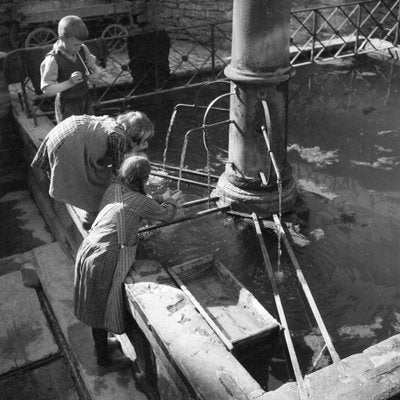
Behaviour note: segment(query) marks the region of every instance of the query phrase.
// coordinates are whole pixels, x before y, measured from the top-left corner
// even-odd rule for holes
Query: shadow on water
[[[357,60],[347,59],[322,65],[298,69],[290,84],[288,155],[301,197],[310,212],[290,220],[290,229],[293,235],[295,252],[338,353],[342,359],[400,331],[400,272],[399,268],[400,252],[400,117],[399,108],[400,67],[365,57]],[[149,240],[143,242],[142,251],[167,266],[212,251],[260,301],[276,318],[276,314],[270,286],[252,224],[246,221],[224,215],[214,215],[164,229]],[[284,251],[282,259],[283,280],[279,282],[279,289],[303,373],[310,371],[323,346],[323,341],[308,309],[304,306],[293,269]],[[288,379],[287,370],[280,365],[283,355],[264,357],[260,353],[253,358],[253,370],[264,387],[275,388]],[[202,113],[184,110],[177,117],[169,146],[167,164],[178,166],[185,131],[201,124]],[[158,133],[150,150],[151,160],[162,162],[163,143],[174,104],[183,100],[176,100],[143,108],[156,122]],[[210,130],[211,167],[213,174],[219,175],[227,158],[228,128]],[[207,163],[200,134],[189,142],[186,159],[188,168],[202,170]],[[277,258],[277,242],[275,233],[265,232],[265,238],[273,265]],[[183,186],[185,201],[206,195],[205,189]],[[211,120],[220,121],[228,116],[223,112],[213,112]],[[325,354],[314,368],[319,368],[330,362]],[[166,186],[160,178],[153,182],[154,186]],[[203,100],[206,105],[222,91]]]

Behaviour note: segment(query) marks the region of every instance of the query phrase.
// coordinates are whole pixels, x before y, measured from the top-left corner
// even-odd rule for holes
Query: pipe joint
[[[224,71],[225,76],[231,80],[236,83],[255,84],[265,85],[270,84],[276,84],[287,81],[291,78],[294,74],[292,66],[282,67],[278,68],[273,71],[267,72],[257,72],[247,69],[237,68],[229,64]]]

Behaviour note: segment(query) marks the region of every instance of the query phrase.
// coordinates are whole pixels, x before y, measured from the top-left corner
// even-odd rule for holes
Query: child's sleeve
[[[125,155],[125,151],[126,141],[123,135],[115,132],[111,132],[108,137],[107,142],[108,147],[110,154],[112,158],[112,166],[113,172],[116,176],[118,170],[121,165]]]
[[[57,63],[55,59],[52,55],[47,55],[43,61],[42,62],[40,67],[41,79],[41,85],[40,83],[41,90],[50,85],[52,85],[58,83],[58,67]]]

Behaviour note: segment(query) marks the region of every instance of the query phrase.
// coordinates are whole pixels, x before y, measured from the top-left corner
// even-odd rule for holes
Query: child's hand
[[[82,82],[83,82],[83,77],[81,72],[80,71],[76,71],[71,74],[70,79],[69,79],[74,86]]]
[[[171,200],[177,203],[178,202],[182,200],[182,192],[178,190],[173,191],[170,189],[169,189],[162,195],[163,201],[166,201]]]
[[[178,204],[180,204],[183,200],[183,195],[181,191],[180,190],[176,190],[171,194],[170,199],[174,201]]]
[[[92,83],[97,83],[99,81],[100,75],[98,72],[94,72],[89,75],[88,76],[89,81]]]

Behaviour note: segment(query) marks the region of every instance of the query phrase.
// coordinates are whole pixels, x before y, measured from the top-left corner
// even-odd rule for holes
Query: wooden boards
[[[226,338],[221,341],[231,343],[226,345],[228,349],[241,349],[265,340],[269,336],[277,333],[280,325],[257,300],[229,271],[224,265],[210,254],[172,267],[168,270],[174,280],[187,296],[220,338],[222,334]],[[213,327],[217,325],[217,330]]]

